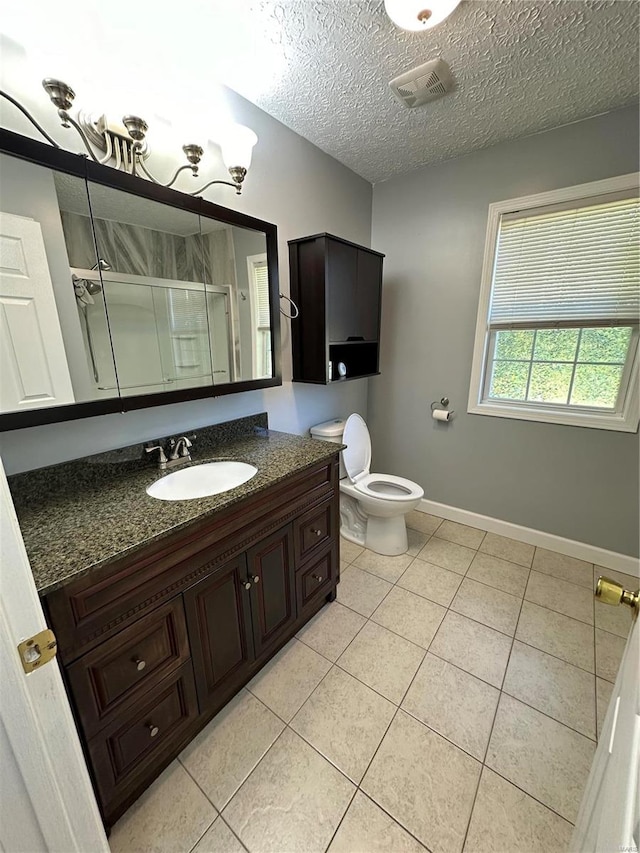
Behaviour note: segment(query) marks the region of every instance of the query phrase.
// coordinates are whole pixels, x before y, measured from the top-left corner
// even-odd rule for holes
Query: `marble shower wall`
[[[99,257],[108,262],[114,272],[192,282],[231,285],[232,291],[236,289],[235,261],[231,226],[203,235],[198,234],[182,236],[130,224],[101,219],[93,219]],[[90,268],[96,261],[90,217],[61,210],[62,223],[71,267]]]

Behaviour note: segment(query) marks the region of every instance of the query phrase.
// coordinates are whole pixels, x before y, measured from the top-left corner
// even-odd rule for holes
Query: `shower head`
[[[108,271],[112,269],[111,265],[107,261],[102,258],[99,258],[96,264],[95,264],[90,268],[93,270],[101,269],[100,270]]]

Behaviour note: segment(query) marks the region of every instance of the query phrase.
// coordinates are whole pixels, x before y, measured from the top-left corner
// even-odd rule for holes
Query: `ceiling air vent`
[[[402,74],[391,81],[389,85],[396,96],[406,107],[414,108],[443,96],[453,90],[455,82],[448,65],[441,59],[433,60]]]

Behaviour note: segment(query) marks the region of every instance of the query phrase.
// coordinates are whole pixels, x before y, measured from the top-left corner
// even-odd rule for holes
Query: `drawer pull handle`
[[[136,665],[136,669],[141,672],[145,669],[146,665],[146,661],[143,659],[138,658],[134,658],[133,661]]]
[[[152,738],[156,737],[159,733],[159,728],[151,723],[147,725],[147,726],[149,730],[150,736]]]
[[[322,575],[318,575],[314,574],[311,577],[319,583],[321,583],[323,580],[324,579]]]
[[[316,535],[317,537],[321,537],[322,535],[322,531],[319,529],[311,529],[311,533]]]

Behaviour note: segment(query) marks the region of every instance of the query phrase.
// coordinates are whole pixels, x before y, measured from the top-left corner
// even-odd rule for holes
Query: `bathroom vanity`
[[[172,502],[153,499],[144,489],[160,476],[149,461],[137,458],[141,448],[129,448],[11,477],[10,484],[30,560],[48,619],[58,640],[58,656],[106,827],[111,825],[227,701],[335,594],[339,576],[338,445],[267,430],[265,415],[201,430],[194,444],[194,462],[215,458],[238,459],[256,465],[259,474],[238,488],[207,498]]]

